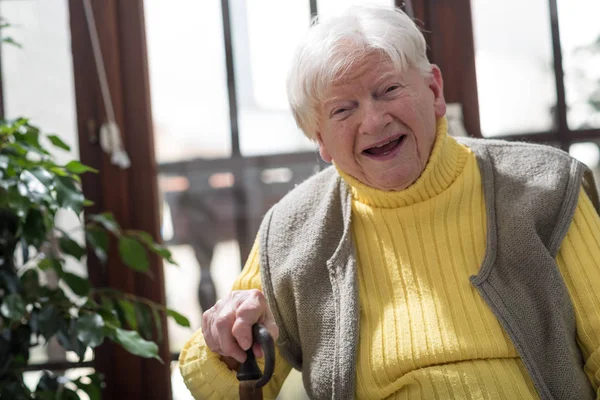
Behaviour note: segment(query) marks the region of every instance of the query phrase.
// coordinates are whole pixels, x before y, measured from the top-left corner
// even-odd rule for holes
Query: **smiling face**
[[[425,168],[435,140],[437,119],[445,115],[446,106],[443,94],[443,82],[439,68],[434,65],[431,73],[425,76],[415,68],[399,72],[388,59],[376,53],[371,53],[352,66],[342,77],[332,84],[321,104],[318,125],[317,140],[319,144],[321,157],[327,162],[333,161],[339,169],[371,187],[383,190],[402,190],[416,181]]]

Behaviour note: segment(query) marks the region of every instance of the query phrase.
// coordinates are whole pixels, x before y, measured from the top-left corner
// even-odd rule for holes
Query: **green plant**
[[[0,121],[0,399],[78,399],[77,388],[86,392],[92,400],[99,398],[102,384],[101,376],[94,375],[72,381],[49,374],[43,376],[34,390],[28,389],[23,380],[23,368],[28,365],[30,349],[55,337],[63,348],[75,353],[81,361],[87,348],[96,348],[107,339],[117,343],[131,353],[142,357],[159,359],[157,342],[163,339],[152,332],[161,332],[160,313],[164,313],[183,326],[189,326],[188,320],[176,312],[154,302],[109,288],[92,287],[88,279],[69,271],[65,264],[69,258],[82,265],[90,252],[105,264],[110,241],[118,242],[118,253],[126,266],[142,273],[149,273],[149,251],[172,263],[171,253],[142,231],[124,230],[110,214],[84,215],[84,208],[91,204],[84,196],[80,187],[80,174],[97,172],[75,160],[60,166],[46,147],[46,143],[65,150],[70,149],[58,136],[42,134],[24,118],[13,121]],[[58,227],[55,222],[58,210],[69,210],[79,216],[81,236],[85,235],[87,248],[77,240],[73,231],[66,232]],[[55,276],[58,285],[44,283],[47,276]]]

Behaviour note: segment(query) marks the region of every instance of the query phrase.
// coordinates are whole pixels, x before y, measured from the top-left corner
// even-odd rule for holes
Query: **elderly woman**
[[[597,195],[587,168],[557,149],[537,145],[470,139],[459,142],[447,133],[442,73],[426,59],[426,43],[415,23],[398,9],[354,8],[342,15],[313,26],[296,54],[288,84],[289,99],[297,122],[306,135],[317,142],[322,159],[334,165],[305,181],[280,201],[266,214],[251,255],[231,294],[204,313],[202,326],[181,352],[181,370],[190,391],[199,399],[236,397],[235,365],[244,361],[251,342],[251,325],[263,323],[277,340],[276,373],[266,389],[266,397],[274,398],[292,367],[302,371],[304,385],[311,399],[366,399],[591,399],[597,397],[600,377],[600,219],[597,212]]]

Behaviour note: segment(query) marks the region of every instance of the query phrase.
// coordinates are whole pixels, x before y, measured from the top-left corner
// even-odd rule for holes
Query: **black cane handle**
[[[257,380],[255,387],[260,388],[266,385],[271,378],[274,372],[275,356],[274,341],[266,328],[259,324],[254,324],[252,328],[253,342],[259,344],[264,354],[265,362],[264,370],[262,373],[259,368],[252,350],[252,346],[246,351],[247,359],[240,367],[237,374],[237,380],[242,381]]]

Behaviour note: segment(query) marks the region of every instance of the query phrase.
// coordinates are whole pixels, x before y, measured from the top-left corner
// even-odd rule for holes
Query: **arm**
[[[180,368],[185,383],[195,399],[214,399],[237,398],[239,385],[236,376],[236,371],[230,369],[227,364],[223,362],[220,355],[211,351],[206,344],[200,328],[184,346],[181,352],[179,360]],[[256,240],[241,275],[237,278],[233,286],[233,290],[244,290],[255,289],[262,290],[258,250],[258,240]],[[263,391],[265,399],[275,399],[291,369],[290,365],[285,361],[276,347],[276,357],[275,370],[272,378]],[[263,359],[258,359],[259,364],[263,369]]]
[[[599,400],[600,400],[600,262],[600,219],[585,192],[581,189],[577,208],[572,223],[559,251],[557,258],[558,266],[567,286],[575,309],[578,341],[585,362],[584,369],[590,380]]]

